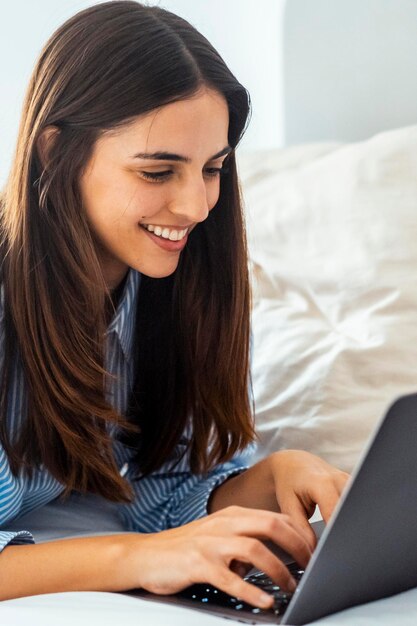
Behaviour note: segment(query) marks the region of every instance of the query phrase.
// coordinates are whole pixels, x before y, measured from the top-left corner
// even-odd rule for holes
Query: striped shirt
[[[134,451],[127,449],[122,442],[113,439],[113,450],[120,471],[130,483],[134,492],[134,499],[131,503],[118,505],[118,511],[127,531],[154,532],[182,525],[206,515],[208,499],[213,489],[231,476],[245,469],[245,454],[238,455],[228,462],[217,466],[206,475],[191,474],[188,456],[184,455],[173,471],[168,469],[172,462],[172,455],[161,468],[149,476],[138,481],[131,480],[136,474],[132,458]],[[14,528],[18,518],[50,502],[62,493],[64,487],[43,466],[34,470],[30,478],[21,470],[17,477],[12,474],[4,449],[0,445],[0,551],[8,544],[18,544],[35,543],[29,527],[16,531],[7,531],[7,523],[14,519]],[[117,380],[113,380],[106,394],[108,401],[124,416],[134,380],[134,332],[136,307],[141,275],[136,271],[130,268],[117,309],[106,332],[106,369],[117,376]],[[7,427],[10,433],[17,433],[25,416],[27,404],[21,362],[16,358],[13,364],[6,419]],[[0,374],[3,366],[4,353],[3,294],[2,289],[0,303]],[[190,434],[188,426],[173,454],[182,454]]]

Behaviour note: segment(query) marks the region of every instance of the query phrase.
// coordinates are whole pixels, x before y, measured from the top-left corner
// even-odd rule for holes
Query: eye
[[[155,182],[160,182],[166,180],[172,174],[172,170],[164,170],[166,171],[152,172],[148,172],[142,171],[140,172],[140,176],[148,180]]]
[[[155,172],[140,171],[139,176],[151,182],[159,183],[157,182],[163,182],[167,180],[172,176],[173,172],[172,170],[165,170],[161,171]],[[208,167],[203,170],[205,176],[211,178],[215,178],[223,175],[229,171],[227,165],[223,163],[222,167]]]
[[[221,166],[223,167],[217,168],[205,168],[204,172],[207,176],[212,177],[222,176],[223,175],[229,171],[229,168],[225,165]]]

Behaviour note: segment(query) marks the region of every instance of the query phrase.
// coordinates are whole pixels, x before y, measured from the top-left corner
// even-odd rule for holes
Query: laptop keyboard
[[[200,605],[199,608],[208,608],[212,605],[220,606],[240,612],[248,612],[254,615],[267,614],[283,615],[290,601],[292,594],[288,592],[284,592],[272,579],[262,572],[258,572],[244,578],[245,581],[255,585],[274,597],[274,606],[270,609],[262,609],[251,605],[238,598],[229,595],[213,586],[206,584],[195,584],[177,593],[177,595],[188,600],[192,600]],[[304,572],[297,564],[291,562],[287,567],[297,582],[300,580]]]

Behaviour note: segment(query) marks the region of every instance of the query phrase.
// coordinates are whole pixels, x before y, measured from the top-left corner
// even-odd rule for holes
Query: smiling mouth
[[[174,241],[179,241],[183,239],[190,229],[189,227],[184,228],[164,227],[156,225],[149,224],[140,224],[141,227],[150,232],[156,236],[167,240]]]
[[[189,233],[188,230],[190,229],[185,229],[180,233],[185,232],[180,239],[177,238],[171,239],[168,232],[168,237],[162,235],[163,230],[159,235],[151,231],[146,225],[142,224],[138,224],[139,226],[153,242],[166,251],[175,252],[181,251],[185,246],[187,242]],[[174,236],[178,237],[178,232],[174,229],[170,232],[174,232],[177,234]],[[161,227],[157,227],[161,230]]]

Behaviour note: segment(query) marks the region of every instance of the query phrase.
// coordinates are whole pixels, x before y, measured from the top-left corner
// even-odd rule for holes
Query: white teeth
[[[160,226],[148,225],[142,224],[142,226],[155,235],[159,236],[163,238],[168,239],[172,241],[179,241],[185,236],[189,229],[188,228],[179,231],[174,229],[170,230],[169,228],[161,228]]]

